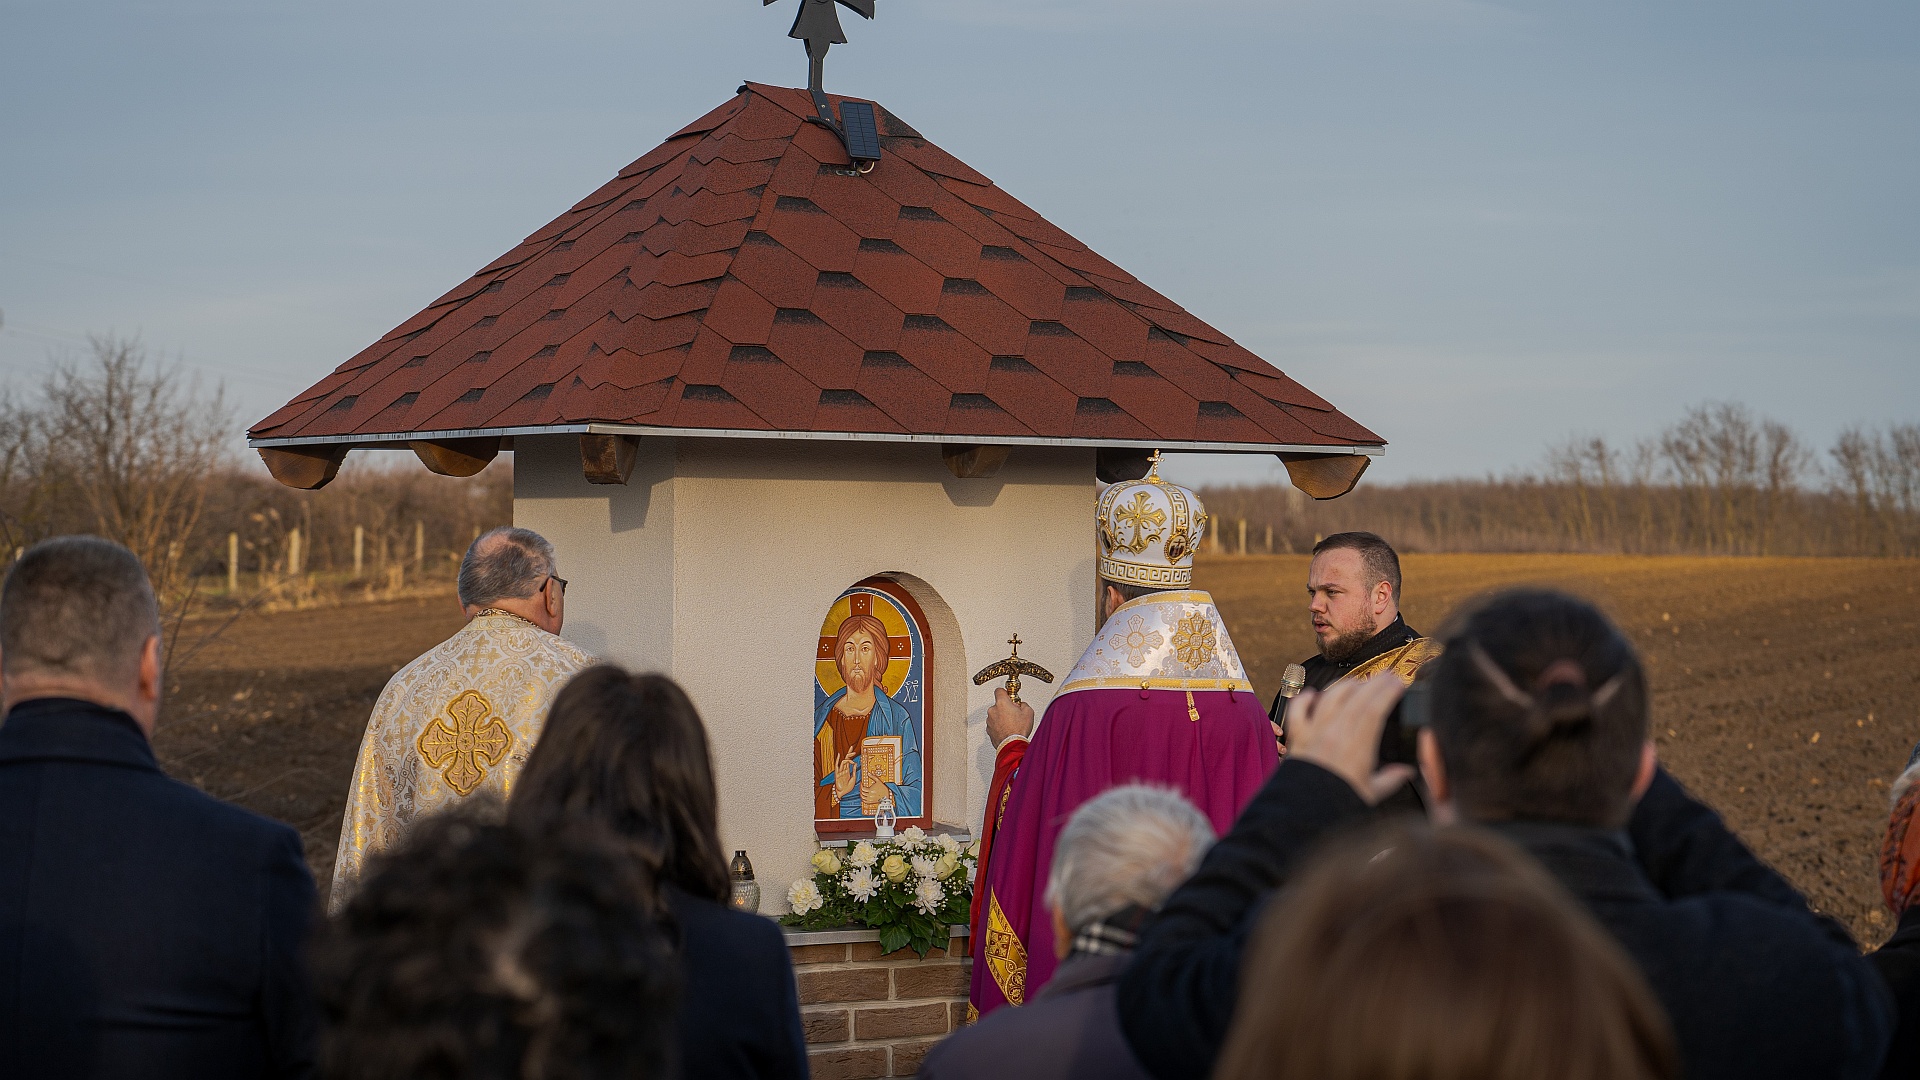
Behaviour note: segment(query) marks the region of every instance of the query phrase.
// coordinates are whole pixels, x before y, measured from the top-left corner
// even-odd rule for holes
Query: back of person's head
[[[641,880],[645,870],[591,823],[539,836],[510,826],[482,824],[463,814],[445,814],[419,822],[403,844],[380,857],[341,915],[321,930],[313,948],[313,970],[323,1022],[322,1073],[336,1080],[585,1080],[673,1077],[679,976],[669,933]]]
[[[614,665],[598,665],[575,676],[555,697],[540,738],[517,782],[509,807],[509,818],[533,828],[560,829],[576,818],[594,818],[629,843],[661,884],[673,884],[694,895],[722,902],[729,897],[729,879],[717,828],[717,798],[706,731],[692,702],[672,679],[659,675],[634,675]]]
[[[463,557],[458,577],[457,594],[463,606],[480,607],[506,599],[530,597],[557,568],[554,548],[545,538],[528,529],[503,526],[487,531],[474,540]]]
[[[1402,577],[1400,563],[1395,549],[1377,534],[1361,531],[1351,531],[1328,535],[1315,544],[1311,553],[1316,556],[1331,550],[1352,550],[1358,554],[1366,574],[1366,587],[1370,588],[1382,581],[1389,583],[1393,599],[1397,602],[1401,593]]]
[[[1649,729],[1648,695],[1643,671],[1632,645],[1596,607],[1577,598],[1544,589],[1501,592],[1456,616],[1444,636],[1444,654],[1430,665],[1431,724],[1455,803],[1469,819],[1546,821],[1610,828],[1623,824],[1631,812],[1635,783]]]
[[[1074,932],[1129,908],[1155,911],[1181,882],[1192,874],[1215,838],[1207,817],[1175,791],[1136,783],[1115,787],[1086,802],[1074,812],[1056,841],[1045,897],[1048,904],[1059,910],[1068,929]]]
[[[9,678],[33,676],[80,680],[117,688],[137,680],[144,644],[159,634],[157,601],[139,558],[125,547],[95,536],[75,535],[48,539],[28,548],[10,568],[0,589],[0,669]]]
[[[1216,1080],[1304,1077],[1328,1080],[1664,1080],[1679,1074],[1665,1015],[1634,965],[1588,915],[1517,848],[1482,830],[1401,824],[1347,838],[1318,855],[1266,911],[1243,964],[1240,1000],[1215,1074]]]

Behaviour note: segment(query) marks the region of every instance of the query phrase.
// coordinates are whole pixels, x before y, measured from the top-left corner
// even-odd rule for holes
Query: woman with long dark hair
[[[564,831],[574,820],[593,819],[623,838],[663,891],[662,899],[680,927],[682,982],[680,1041],[683,1076],[703,1078],[804,1078],[809,1074],[793,974],[783,935],[770,919],[730,910],[728,872],[717,830],[717,798],[705,729],[693,704],[675,682],[661,675],[635,675],[610,664],[581,672],[557,695],[540,738],[508,804],[511,823],[538,831]]]

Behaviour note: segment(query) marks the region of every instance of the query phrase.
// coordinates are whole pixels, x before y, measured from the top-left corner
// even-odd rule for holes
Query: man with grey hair
[[[1195,869],[1215,838],[1207,817],[1175,791],[1133,782],[1111,789],[1081,805],[1070,818],[1055,846],[1045,894],[1053,925],[1054,948],[1061,961],[1049,982],[1023,1007],[998,1009],[934,1047],[920,1067],[922,1080],[1019,1080],[1026,1077],[1066,1080],[1145,1080],[1147,1074],[1135,1060],[1119,1028],[1114,988],[1141,925]]]
[[[0,729],[0,1074],[14,1080],[45,1077],[166,1078],[308,1076],[313,1069],[312,1004],[300,960],[315,895],[296,830],[225,803],[163,774],[148,741],[158,722],[163,679],[158,606],[146,573],[132,551],[96,536],[65,536],[35,544],[14,563],[0,588],[0,699],[7,713]]]
[[[565,579],[559,577],[552,544],[530,530],[502,526],[477,537],[464,556],[458,578],[459,602],[470,621],[458,632],[396,673],[383,691],[369,721],[348,796],[331,885],[329,909],[336,913],[346,904],[369,855],[394,845],[413,821],[485,791],[503,805],[541,730],[552,698],[572,676],[592,663],[594,658],[559,636],[564,618]]]

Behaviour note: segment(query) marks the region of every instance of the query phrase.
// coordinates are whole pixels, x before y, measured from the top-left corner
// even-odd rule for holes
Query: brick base
[[[926,1052],[950,1031],[964,1023],[971,966],[965,937],[953,938],[947,950],[934,950],[923,960],[908,949],[882,955],[876,942],[790,945],[814,1080],[857,1080],[861,1078],[913,1076]]]

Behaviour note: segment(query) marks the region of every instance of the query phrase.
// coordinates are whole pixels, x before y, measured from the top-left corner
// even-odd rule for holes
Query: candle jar
[[[737,850],[729,866],[730,888],[730,905],[733,909],[751,913],[758,913],[760,907],[761,891],[755,878],[752,866],[744,850]]]

